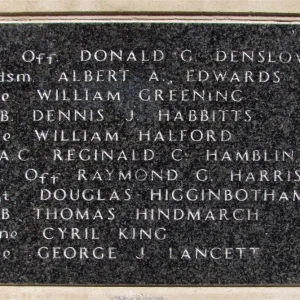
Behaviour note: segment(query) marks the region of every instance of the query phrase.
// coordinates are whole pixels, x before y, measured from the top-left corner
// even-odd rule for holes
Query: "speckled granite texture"
[[[175,284],[209,285],[214,284],[300,284],[299,248],[300,236],[299,200],[291,200],[293,191],[298,191],[299,185],[295,172],[299,167],[299,86],[300,27],[295,25],[190,24],[1,24],[0,31],[1,93],[9,93],[9,100],[0,102],[1,109],[9,111],[10,122],[1,122],[1,133],[9,132],[13,136],[9,142],[1,142],[1,149],[7,151],[10,160],[1,159],[0,164],[1,191],[7,191],[10,201],[1,201],[1,208],[9,208],[10,220],[0,220],[1,230],[18,231],[16,239],[1,239],[0,250],[11,250],[11,257],[1,260],[0,283],[47,284]],[[183,200],[151,201],[150,190],[196,189],[198,197],[203,190],[246,190],[250,196],[244,201],[208,200],[206,195],[203,200],[190,201],[183,195]],[[82,161],[75,155],[72,161],[53,161],[53,149],[60,149],[65,156],[67,149],[84,149],[112,150],[118,154],[122,149],[131,158],[131,150],[135,149],[139,160]],[[103,136],[106,130],[119,132],[119,141],[58,141],[50,140],[39,142],[34,130],[54,130],[98,132]],[[151,129],[151,133],[186,130],[187,136],[191,130],[214,130],[218,140],[196,142],[186,138],[181,141],[138,141],[139,131],[145,132]],[[33,121],[33,111],[63,111],[85,110],[94,113],[99,109],[103,109],[104,121]],[[85,258],[81,259],[53,258],[43,259],[37,255],[41,247],[56,247],[78,249],[85,246],[91,255],[92,248],[103,247],[106,255],[103,259]],[[136,209],[201,210],[201,220],[136,220]],[[68,190],[100,189],[104,200],[84,201],[81,196],[78,200],[40,200],[40,189],[63,189]],[[240,152],[267,151],[272,161],[210,161],[204,159],[208,150],[233,153]],[[208,100],[180,101],[182,90],[216,92],[240,90],[243,98],[241,102]],[[110,181],[105,170],[124,170],[163,171],[164,180],[118,180],[116,175]],[[36,209],[68,209],[84,211],[89,208],[90,220],[37,218]],[[86,88],[92,96],[99,90],[105,99],[108,91],[115,93],[120,90],[120,101],[61,101],[63,88],[69,96],[76,90],[82,93]],[[150,239],[119,239],[119,228],[131,230],[164,228],[167,236],[164,240]],[[81,50],[88,50],[92,53],[100,49],[109,53],[123,51],[123,59],[110,61],[110,55],[102,62],[91,59],[85,62],[80,61]],[[219,220],[220,209],[229,213],[237,209],[258,211],[258,220]],[[269,173],[269,180],[230,181],[230,170],[258,174],[261,169]],[[27,169],[35,169],[38,173],[61,174],[59,182],[54,186],[47,177],[45,185],[38,180],[28,182],[24,177]],[[27,49],[35,53],[56,54],[53,64],[49,65],[44,57],[43,61],[24,62],[21,57]],[[199,114],[202,110],[216,111],[216,121],[187,121],[190,109]],[[60,89],[59,101],[41,101],[36,90]],[[82,81],[83,71],[104,70],[104,81]],[[194,70],[194,80],[203,69],[210,75],[209,80],[186,82],[187,70]],[[264,201],[261,194],[254,200],[252,189],[274,191],[277,199]],[[8,73],[19,74],[29,73],[32,78],[30,82],[9,82]],[[103,180],[77,181],[78,169],[85,169],[88,179],[98,171]],[[215,249],[213,255],[221,259],[194,257],[195,247],[202,251]],[[107,72],[109,70],[129,70],[124,83],[120,74],[108,81]],[[274,161],[274,151],[293,153],[293,159]],[[141,161],[142,149],[153,149],[156,157],[150,161]],[[206,169],[210,177],[208,181],[201,182],[194,176],[198,169]],[[178,170],[178,180],[168,182],[165,175],[168,169]],[[140,101],[139,92],[144,89],[151,90],[151,101]],[[228,72],[224,83],[213,80],[213,72]],[[158,110],[171,112],[170,122],[158,120]],[[164,60],[154,62],[151,55],[155,49],[165,53]],[[232,132],[232,140],[220,142],[221,129]],[[93,227],[99,239],[84,238],[83,233],[85,227],[90,232]],[[217,50],[228,53],[228,58],[225,62],[215,61]],[[182,149],[176,155],[186,154],[181,161],[173,161],[170,153],[176,149]],[[19,149],[28,149],[27,161],[17,160]],[[107,259],[107,247],[116,248],[116,259]],[[166,99],[154,101],[153,92],[160,89]],[[80,239],[70,237],[70,228],[80,229]],[[140,260],[135,258],[141,247],[145,247],[145,257]],[[253,63],[244,55],[244,63],[240,52],[254,53]],[[118,192],[121,200],[108,200],[114,189]],[[67,229],[68,234],[61,240],[57,228]],[[177,90],[174,102],[168,99],[169,90]],[[226,248],[234,252],[233,258],[224,259]],[[229,118],[222,122],[219,110],[225,111]],[[126,122],[132,109],[135,115],[133,122]],[[155,70],[160,81],[148,79]],[[131,199],[126,201],[125,189],[131,189]],[[46,234],[54,239],[45,239],[42,232],[46,228],[50,228]],[[215,213],[215,220],[207,216],[210,208]],[[188,60],[192,52],[192,61],[182,61],[180,55],[185,50],[183,57]],[[70,81],[59,80],[63,71]],[[277,200],[284,191],[289,199]],[[77,71],[77,82],[72,81],[73,70]],[[101,211],[103,219],[90,217]],[[257,255],[252,255],[250,248],[259,248]],[[276,170],[283,173],[274,181],[274,174]],[[232,110],[240,110],[235,122]],[[179,111],[185,120],[173,118]],[[149,61],[141,62],[142,50]],[[237,251],[246,251],[242,258],[238,258]],[[170,247],[177,258],[170,259]],[[116,216],[111,220],[110,208]],[[229,61],[231,50],[233,54],[233,62]],[[134,51],[137,61],[129,54]],[[46,248],[40,254],[45,257]]]

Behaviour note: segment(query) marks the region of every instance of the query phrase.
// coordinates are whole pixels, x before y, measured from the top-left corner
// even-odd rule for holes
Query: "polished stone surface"
[[[2,156],[0,177],[2,191],[7,191],[10,200],[6,202],[2,196],[1,207],[9,209],[10,219],[1,221],[1,230],[18,231],[16,239],[2,239],[1,251],[10,250],[12,256],[3,260],[0,275],[1,283],[54,284],[288,284],[299,284],[299,200],[293,201],[293,193],[298,191],[299,139],[299,48],[300,28],[296,25],[195,24],[116,24],[2,24],[0,37],[1,93],[9,93],[9,99],[0,103],[1,109],[9,112],[10,122],[1,122],[1,133],[11,132],[11,141],[1,141],[1,149],[7,151],[9,162]],[[87,189],[100,190],[103,200],[40,200],[41,189],[74,191]],[[64,130],[67,137],[73,131],[87,132],[87,141],[37,141],[35,130]],[[135,172],[140,169],[164,173],[164,180],[119,180],[115,173],[109,181],[106,170]],[[170,220],[136,220],[136,209],[170,209]],[[182,201],[171,200],[150,201],[150,189],[178,190],[176,195],[183,193]],[[42,247],[68,249],[69,258],[46,258],[38,257],[38,250]],[[65,112],[85,111],[89,120],[76,122],[56,119],[58,110]],[[97,149],[111,151],[120,159],[100,161],[87,160],[87,153]],[[164,133],[165,141],[138,142],[139,130]],[[105,130],[119,133],[120,141],[90,141],[90,133],[97,132],[103,137]],[[201,210],[201,220],[171,220],[175,208],[177,213]],[[37,219],[37,209],[65,210],[64,218],[46,220],[43,214]],[[92,98],[98,90],[104,100],[86,101],[62,101],[64,90],[66,97],[83,97],[86,88]],[[59,90],[59,101],[40,101],[37,90]],[[90,220],[68,219],[68,209],[84,211],[89,208]],[[128,232],[134,228],[153,231],[152,238],[132,239]],[[25,178],[26,170],[35,169],[40,176],[46,172],[46,181],[43,185],[40,179],[30,181]],[[98,60],[80,61],[81,50],[98,51]],[[29,73],[32,78],[31,82],[11,81],[8,73],[19,74]],[[221,193],[220,200],[209,200],[207,194],[201,200],[201,191],[210,189]],[[71,259],[73,248],[80,252],[80,247],[87,248],[89,258]],[[99,172],[95,180],[77,181],[78,169],[85,169],[89,179]],[[104,259],[92,259],[92,250],[103,246],[105,255]],[[166,181],[166,170],[178,169],[178,180]],[[196,171],[206,169],[210,179],[203,182],[196,179]],[[144,148],[155,151],[154,160],[142,161]],[[248,161],[234,161],[237,151],[250,154]],[[228,101],[215,101],[216,89],[222,93],[228,92]],[[158,240],[153,233],[158,228],[165,228],[166,239]],[[159,121],[159,111],[170,110],[170,121]],[[241,169],[243,181],[230,180],[231,169],[236,173]],[[109,90],[113,94],[120,92],[120,100],[104,101]],[[206,160],[207,151],[218,151],[218,161]],[[110,60],[110,50],[118,52],[122,50],[122,60]],[[73,154],[85,148],[84,161],[71,153],[67,162],[67,149]],[[60,150],[64,161],[53,161],[53,149]],[[198,97],[192,102],[192,90],[205,93],[204,101]],[[205,111],[215,111],[215,120],[205,121]],[[226,190],[237,192],[239,200],[226,198]],[[205,141],[208,130],[214,130],[216,140]],[[116,249],[115,259],[108,259],[107,247]],[[23,154],[29,161],[20,161],[17,156],[20,149],[28,149]],[[32,117],[46,116],[47,109],[50,122],[36,121]],[[166,56],[160,61],[152,61],[155,49],[158,56],[163,52]],[[83,71],[91,71],[94,79],[84,81]],[[53,185],[49,176],[60,173],[59,182]],[[208,253],[206,259],[198,253],[199,257],[195,259],[195,248]],[[229,141],[220,141],[222,130],[225,138],[228,131],[233,135]],[[216,61],[217,50],[222,60],[223,50],[227,53],[226,61]],[[194,129],[195,139],[204,134],[202,141],[191,141],[190,134]],[[152,95],[150,101],[142,101],[138,95],[143,89],[142,96]],[[136,259],[141,247],[145,247],[145,258]],[[282,160],[282,151],[293,155],[293,159]],[[224,82],[217,81],[214,76],[220,72],[225,76]],[[175,153],[182,160],[173,161],[171,151],[181,149]],[[235,91],[234,97],[243,96],[242,101],[233,101],[229,96]],[[184,191],[191,190],[190,198],[198,197],[196,201],[188,200]],[[97,70],[104,76],[99,81],[94,81]],[[54,53],[54,62],[49,66],[47,57]],[[131,199],[126,202],[126,189],[131,189]],[[251,209],[250,220],[236,220],[242,216],[247,216]],[[62,240],[58,228],[69,233]],[[155,70],[160,81],[149,79]],[[181,142],[178,137],[181,130],[187,130]],[[119,228],[125,229],[123,239],[119,239]],[[189,121],[189,114],[197,115],[198,119]],[[170,129],[175,140],[167,141]],[[123,82],[123,74],[119,70],[129,70]],[[127,121],[133,109],[134,121]],[[24,62],[31,59],[31,50],[36,58],[31,62]],[[69,80],[60,80],[63,71]],[[121,200],[111,195],[115,189]],[[188,69],[190,74],[191,83],[186,81]],[[232,212],[236,209],[236,219],[232,219]],[[213,93],[211,102],[207,96],[209,92]],[[258,221],[253,215],[258,209]],[[86,240],[84,235],[85,228],[89,235]],[[41,255],[46,256],[46,250],[42,248]],[[45,227],[48,239],[43,238]],[[253,248],[259,248],[255,256]],[[95,254],[100,258],[99,248]],[[35,173],[29,170],[28,177]]]

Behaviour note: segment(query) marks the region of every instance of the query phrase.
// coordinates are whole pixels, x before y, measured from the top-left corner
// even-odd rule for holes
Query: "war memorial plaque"
[[[205,285],[214,284],[299,284],[300,168],[299,161],[300,29],[298,25],[234,24],[190,24],[128,23],[98,24],[71,23],[67,24],[1,24],[0,63],[1,178],[0,283],[45,284],[134,284],[139,285],[162,284],[174,285],[183,284]]]

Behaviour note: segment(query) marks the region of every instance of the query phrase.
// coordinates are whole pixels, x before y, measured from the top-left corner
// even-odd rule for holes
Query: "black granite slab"
[[[300,191],[299,140],[300,88],[300,27],[296,25],[252,24],[180,24],[136,23],[78,24],[0,24],[0,129],[0,180],[1,208],[0,231],[0,282],[30,284],[170,284],[199,285],[222,284],[299,284],[300,280]]]

